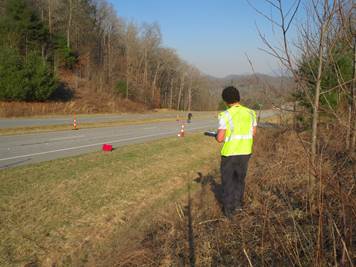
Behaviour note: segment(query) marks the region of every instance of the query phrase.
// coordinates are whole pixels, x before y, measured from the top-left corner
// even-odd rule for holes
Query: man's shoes
[[[235,208],[235,209],[233,213],[235,214],[239,213],[243,211],[243,208],[242,207],[239,207]]]
[[[224,208],[223,211],[224,214],[226,218],[231,219],[233,216],[233,212],[229,209]]]
[[[242,212],[243,210],[243,208],[241,207],[237,208],[233,209],[235,210],[226,209],[228,210],[224,209],[224,214],[226,218],[230,220],[236,215]]]

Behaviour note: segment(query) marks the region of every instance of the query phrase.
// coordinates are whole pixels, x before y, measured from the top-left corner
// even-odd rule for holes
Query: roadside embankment
[[[185,198],[178,201],[158,219],[154,222],[134,248],[130,247],[112,254],[106,254],[105,267],[118,262],[120,266],[332,266],[353,266],[356,249],[354,245],[356,193],[350,158],[341,149],[339,141],[330,139],[330,131],[340,137],[337,129],[320,129],[320,145],[323,149],[322,157],[318,158],[318,166],[312,170],[308,157],[308,132],[300,133],[288,130],[264,129],[259,131],[255,145],[255,151],[250,163],[248,176],[246,180],[245,208],[230,221],[224,218],[221,211],[221,183],[218,168],[213,169],[206,173],[192,176],[188,189],[198,185],[199,189],[186,192]]]

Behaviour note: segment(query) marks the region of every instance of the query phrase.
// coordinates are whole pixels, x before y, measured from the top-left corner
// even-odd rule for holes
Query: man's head
[[[236,103],[240,101],[240,95],[238,89],[232,86],[229,86],[224,89],[222,93],[222,99],[228,104],[232,104]]]

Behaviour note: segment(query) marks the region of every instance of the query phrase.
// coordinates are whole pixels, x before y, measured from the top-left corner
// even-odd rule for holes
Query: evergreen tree
[[[344,42],[340,41],[325,54],[329,57],[325,57],[326,62],[323,73],[321,83],[321,90],[320,107],[326,109],[335,108],[340,104],[340,100],[344,98],[344,95],[340,87],[340,82],[347,82],[352,80],[352,49]],[[303,56],[299,66],[299,74],[307,84],[308,91],[300,90],[294,95],[301,105],[305,106],[308,110],[312,111],[312,106],[310,99],[314,98],[316,79],[315,74],[317,71],[318,61],[317,57],[311,57]]]
[[[73,69],[78,59],[77,55],[66,45],[66,40],[63,36],[59,35],[55,35],[53,39],[54,39],[54,44],[55,54],[56,60],[58,67],[63,67],[69,69]]]
[[[20,56],[16,49],[6,48],[0,50],[0,100],[40,101],[47,100],[56,89],[58,85],[54,76],[50,71],[47,63],[43,61],[41,57],[36,52],[30,52],[25,63],[25,58]]]
[[[27,90],[26,100],[30,101],[35,100],[42,101],[48,99],[58,86],[53,74],[49,70],[49,68],[46,62],[44,62],[38,54],[32,51],[29,55],[27,60],[24,64],[24,71],[26,78],[27,82],[26,86]]]
[[[48,37],[48,30],[42,23],[34,10],[27,6],[26,2],[23,0],[7,0],[5,7],[5,16],[0,19],[0,45],[19,49],[22,55],[27,55],[30,51],[35,50],[39,51],[47,41]]]
[[[48,99],[56,88],[57,84],[55,78],[48,65],[45,59],[40,56],[40,51],[43,52],[43,47],[48,46],[48,31],[39,19],[35,11],[28,6],[24,0],[7,0],[5,4],[5,13],[0,19],[0,99],[5,100],[20,100],[33,101],[37,100],[42,101]]]
[[[14,49],[6,48],[2,48],[0,51],[0,100],[25,100],[28,92],[28,88],[27,79],[25,73],[23,69],[23,63],[22,58],[18,52]]]

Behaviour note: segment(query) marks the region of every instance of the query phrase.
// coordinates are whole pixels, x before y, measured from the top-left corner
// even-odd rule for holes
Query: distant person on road
[[[229,109],[219,114],[219,126],[217,131],[216,140],[220,143],[224,142],[221,152],[221,165],[220,167],[222,179],[223,199],[223,210],[226,217],[231,218],[237,211],[242,209],[243,205],[243,198],[245,186],[245,179],[247,172],[249,159],[252,153],[253,139],[256,133],[257,124],[255,111],[241,105],[240,102],[240,95],[238,89],[232,86],[224,88],[222,94],[222,98]]]
[[[188,116],[187,123],[191,123],[192,115],[192,113],[188,113]]]

